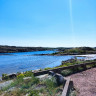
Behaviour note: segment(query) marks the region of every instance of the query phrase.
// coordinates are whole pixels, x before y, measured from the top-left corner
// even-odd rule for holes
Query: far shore
[[[79,57],[86,57],[86,60],[96,59],[96,54],[82,54],[84,55],[78,54],[79,55],[73,54],[66,54],[62,55],[58,54],[55,55],[51,54],[34,54],[37,56],[66,56],[67,55]]]
[[[96,54],[86,54],[84,55],[73,55],[71,56],[82,57],[86,57],[85,60],[91,60],[96,59]]]

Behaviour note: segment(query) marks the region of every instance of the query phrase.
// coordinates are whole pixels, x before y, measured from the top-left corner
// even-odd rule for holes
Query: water
[[[37,55],[37,56],[33,54],[46,54],[56,52],[54,51],[36,51],[34,52],[28,52],[12,53],[4,54],[2,55],[1,53],[0,58],[0,76],[4,73],[10,74],[11,73],[22,72],[30,70],[43,69],[47,67],[52,67],[50,68],[57,66],[61,64],[61,61],[66,60],[67,60],[73,57],[74,56],[41,56]]]

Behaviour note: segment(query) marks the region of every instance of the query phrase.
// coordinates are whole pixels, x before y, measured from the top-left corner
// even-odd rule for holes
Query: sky
[[[96,0],[0,0],[0,45],[20,46],[45,47],[81,47],[83,46],[96,47]]]

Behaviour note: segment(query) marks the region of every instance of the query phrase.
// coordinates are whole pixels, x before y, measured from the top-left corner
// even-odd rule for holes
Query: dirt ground
[[[74,74],[70,76],[69,76],[73,82],[76,89],[78,93],[77,96],[96,96],[96,68],[93,68],[79,73]]]

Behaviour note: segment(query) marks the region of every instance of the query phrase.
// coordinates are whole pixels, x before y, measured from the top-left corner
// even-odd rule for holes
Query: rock
[[[44,75],[35,76],[41,80],[46,80],[44,79],[48,78],[48,74],[44,74]]]
[[[65,80],[66,81],[62,75],[57,73],[56,73],[54,77],[55,77],[58,85],[64,84]]]
[[[23,78],[24,80],[33,78],[31,77],[27,77]]]
[[[14,81],[12,80],[7,81],[2,83],[0,83],[0,90],[4,87],[5,87],[9,85]]]
[[[49,71],[49,75],[54,76],[56,74],[52,71]]]
[[[2,78],[0,76],[0,81],[2,81]]]
[[[12,74],[8,74],[7,76],[7,74],[4,76],[2,76],[2,80],[5,80],[12,79],[16,78],[16,74],[14,73]]]
[[[16,77],[16,76],[15,72],[14,74],[9,75],[9,78],[12,79]]]
[[[53,78],[54,76],[58,85],[64,84],[66,80],[64,78],[61,74],[55,73],[53,71],[49,71],[49,75],[53,76]]]

